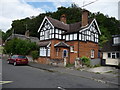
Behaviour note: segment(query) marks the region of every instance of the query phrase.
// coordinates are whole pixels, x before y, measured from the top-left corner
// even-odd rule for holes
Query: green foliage
[[[37,59],[39,57],[39,53],[36,49],[35,51],[31,51],[30,55],[34,58],[32,59]]]
[[[73,64],[67,64],[66,67],[73,67],[75,65]]]
[[[30,51],[34,50],[38,49],[37,48],[36,44],[26,40],[23,40],[15,38],[15,39],[9,41],[5,44],[4,49],[5,53],[9,54],[13,53],[11,54],[16,54],[25,55],[29,54]]]
[[[35,17],[33,16],[29,18],[30,17],[28,17],[24,19],[18,20],[14,20],[12,24],[12,28],[6,32],[6,34],[4,36],[4,40],[10,36],[13,29],[15,30],[15,33],[20,34],[25,34],[25,31],[28,30],[30,31],[30,36],[32,36],[39,37],[39,33],[37,31],[45,16],[49,16],[55,19],[60,20],[60,16],[63,14],[66,14],[67,18],[67,23],[69,24],[81,21],[81,19],[82,9],[77,6],[78,5],[73,4],[69,7],[63,7],[63,6],[58,8],[58,10],[54,12],[49,12],[43,13]],[[99,12],[95,13],[91,13],[90,11],[89,18],[96,18],[97,21],[102,35],[100,37],[100,41],[99,43],[102,48],[103,43],[110,39],[111,36],[116,34],[120,34],[120,21],[116,20],[114,17],[110,17],[107,15],[105,15]],[[26,29],[26,25],[27,23],[27,27]]]
[[[80,58],[82,60],[82,64],[88,66],[90,66],[90,59],[88,57],[84,56]]]

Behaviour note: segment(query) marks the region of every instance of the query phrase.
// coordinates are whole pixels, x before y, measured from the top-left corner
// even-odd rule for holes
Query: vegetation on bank
[[[36,43],[31,42],[27,40],[23,40],[15,38],[16,39],[13,39],[7,42],[6,43],[4,47],[4,53],[11,55],[15,54],[22,55],[28,55],[35,50],[38,50],[38,45],[37,47]],[[35,55],[34,57],[36,57]],[[38,54],[37,53],[37,55],[38,55]]]
[[[69,7],[60,7],[54,12],[50,12],[42,13],[35,17],[34,16],[30,17],[26,17],[25,19],[15,20],[12,22],[12,28],[11,28],[4,34],[3,35],[3,40],[5,40],[10,36],[14,29],[14,33],[20,34],[24,34],[26,30],[26,25],[27,23],[27,28],[30,32],[30,36],[32,36],[39,37],[39,33],[37,31],[39,27],[42,22],[42,21],[45,16],[49,16],[55,19],[59,20],[61,15],[64,14],[66,14],[67,18],[67,22],[68,24],[77,22],[81,21],[81,17],[82,9],[76,5],[74,4],[73,4]],[[116,34],[120,34],[120,21],[116,20],[114,17],[110,17],[107,15],[105,15],[99,12],[94,13],[90,12],[89,17],[90,18],[96,18],[97,21],[100,28],[102,34],[99,39],[100,42],[99,43],[101,47],[103,44],[104,43],[109,39],[110,39],[111,36]]]

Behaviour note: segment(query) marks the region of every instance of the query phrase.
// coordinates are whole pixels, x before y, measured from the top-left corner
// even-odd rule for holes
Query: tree
[[[39,49],[38,48],[35,43],[33,43],[27,40],[23,40],[15,38],[15,39],[9,41],[5,44],[4,49],[5,53],[10,54],[12,53],[13,54],[28,55],[30,51],[35,50]]]

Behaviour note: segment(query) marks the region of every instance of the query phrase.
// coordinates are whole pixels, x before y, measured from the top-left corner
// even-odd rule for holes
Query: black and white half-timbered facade
[[[75,23],[71,24],[67,24],[66,22],[66,18],[65,14],[62,15],[60,19],[60,21],[52,18],[50,17],[45,16],[45,17],[38,30],[38,31],[40,35],[40,40],[39,44],[40,48],[40,55],[39,53],[40,58],[40,62],[42,62],[46,61],[45,58],[46,57],[50,59],[56,59],[60,61],[61,60],[64,58],[66,58],[68,63],[74,63],[75,58],[78,57],[86,56],[90,58],[91,58],[91,56],[91,55],[95,57],[92,57],[93,58],[98,58],[98,48],[99,35],[101,35],[101,33],[99,29],[99,27],[97,23],[96,19],[90,19],[86,18],[86,15],[88,15],[88,11],[87,10],[83,12],[82,21],[80,22]],[[75,48],[71,48],[72,46],[73,47]],[[71,50],[71,49],[72,49],[72,53]]]

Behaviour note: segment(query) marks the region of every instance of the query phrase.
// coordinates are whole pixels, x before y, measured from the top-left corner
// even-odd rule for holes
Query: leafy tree
[[[16,54],[25,55],[29,54],[29,52],[33,50],[37,50],[38,48],[35,43],[33,43],[27,40],[23,40],[15,38],[15,39],[8,41],[5,45],[4,49],[5,53],[9,54],[13,53],[11,54]]]

